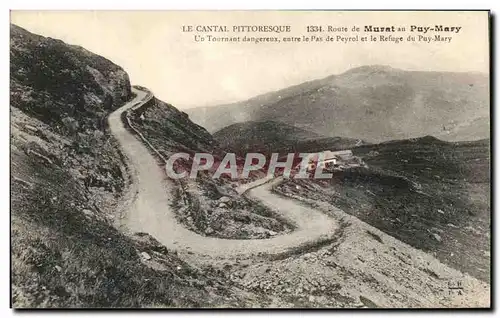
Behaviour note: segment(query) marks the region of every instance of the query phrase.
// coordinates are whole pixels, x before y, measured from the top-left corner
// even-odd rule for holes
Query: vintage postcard
[[[11,307],[19,308],[491,308],[490,42],[490,12],[482,11],[289,11],[11,11],[10,38],[11,277]]]

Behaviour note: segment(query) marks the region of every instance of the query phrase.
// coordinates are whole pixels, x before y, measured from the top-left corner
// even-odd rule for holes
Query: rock
[[[274,236],[278,234],[277,232],[270,230],[268,232],[270,236]]]
[[[443,230],[439,228],[434,228],[433,226],[432,231],[440,233],[443,233]]]
[[[439,242],[443,241],[442,240],[441,236],[436,233],[433,233],[433,237]]]
[[[61,120],[66,128],[73,132],[76,132],[79,128],[79,124],[74,118],[70,117],[66,117]]]
[[[312,295],[311,294],[308,298],[309,302],[314,302],[315,301],[315,297]]]
[[[38,132],[38,129],[37,128],[27,124],[25,124],[24,127],[29,130],[33,132]]]
[[[143,258],[146,260],[150,260],[151,258],[151,256],[146,252],[141,252],[142,259]]]
[[[101,131],[96,129],[96,130],[93,131],[93,135],[95,139],[102,139],[104,137],[104,133]]]
[[[266,234],[267,232],[267,230],[261,227],[257,227],[257,225],[253,230],[254,233],[259,234]]]
[[[227,208],[227,204],[224,203],[224,202],[220,202],[222,203],[219,203],[218,207],[221,208]]]
[[[213,233],[214,231],[210,226],[205,229],[205,234],[206,234],[208,235]]]
[[[474,228],[471,226],[466,226],[464,229],[471,232],[476,235],[480,235],[482,234],[480,230],[479,232],[479,230]]]
[[[449,223],[446,225],[453,228],[457,228],[457,226],[451,223]]]
[[[359,302],[364,306],[362,307],[376,308],[378,307],[376,303],[375,303],[371,300],[361,295],[359,297]]]
[[[91,210],[87,209],[83,209],[82,211],[85,215],[89,216],[93,216],[94,214]]]
[[[445,212],[443,210],[439,209],[436,211],[441,214],[445,214]]]
[[[222,203],[226,203],[226,204],[230,202],[231,200],[232,199],[226,196],[222,196],[224,197],[221,197],[218,201]]]
[[[56,265],[54,266],[57,271],[60,272],[62,271],[62,268],[60,266]]]

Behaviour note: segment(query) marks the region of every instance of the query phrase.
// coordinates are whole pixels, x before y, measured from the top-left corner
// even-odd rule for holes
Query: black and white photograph
[[[10,209],[11,307],[15,309],[133,308],[178,309],[256,309],[440,309],[491,308],[492,266],[490,11],[328,11],[324,10],[170,11],[14,11],[10,11]]]

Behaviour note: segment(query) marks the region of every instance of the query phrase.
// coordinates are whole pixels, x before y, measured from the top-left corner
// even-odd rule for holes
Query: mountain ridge
[[[452,141],[481,139],[489,136],[489,83],[487,74],[472,72],[441,72],[407,71],[387,66],[361,66],[342,73],[292,86],[284,89],[256,96],[245,101],[217,106],[187,109],[186,111],[192,120],[213,132],[234,123],[249,121],[261,121],[270,120],[279,121],[326,136],[342,136],[376,142],[394,139],[403,139],[429,135]]]
[[[221,129],[213,134],[214,139],[219,143],[219,146],[227,151],[232,151],[243,157],[249,152],[256,152],[268,154],[275,153],[285,154],[292,152],[312,152],[321,151],[325,149],[336,150],[349,148],[358,145],[366,144],[367,143],[359,139],[347,138],[338,136],[334,137],[329,137],[322,135],[278,121],[266,120],[268,121],[252,121],[241,123],[236,123]]]

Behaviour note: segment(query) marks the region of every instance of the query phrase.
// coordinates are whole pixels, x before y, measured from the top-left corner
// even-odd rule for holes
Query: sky
[[[254,96],[311,80],[341,73],[353,67],[371,64],[382,64],[407,70],[478,72],[488,73],[489,65],[488,20],[486,12],[456,12],[444,11],[422,12],[400,12],[274,11],[11,11],[11,22],[37,34],[60,39],[70,44],[79,45],[97,54],[104,56],[125,69],[129,75],[132,83],[148,87],[159,98],[181,109],[240,101]],[[182,31],[183,26],[224,25],[231,29],[235,25],[289,25],[291,29],[290,36],[313,35],[306,32],[306,26],[360,27],[367,25],[382,26],[432,26],[436,24],[461,27],[459,33],[454,34],[450,43],[394,42],[354,42],[347,44],[335,42],[249,43],[194,42],[194,33]],[[217,36],[277,36],[273,33],[218,33]],[[325,33],[321,36],[330,35],[334,37],[340,33]],[[402,36],[406,38],[411,33],[407,30]]]

